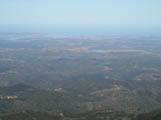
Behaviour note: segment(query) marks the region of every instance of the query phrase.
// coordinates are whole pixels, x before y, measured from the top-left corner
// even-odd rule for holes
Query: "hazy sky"
[[[130,26],[161,26],[161,0],[0,0],[0,24],[48,24],[59,25],[82,26],[117,26],[121,25]]]

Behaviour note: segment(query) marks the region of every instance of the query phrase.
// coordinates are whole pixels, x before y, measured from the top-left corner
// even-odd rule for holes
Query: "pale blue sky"
[[[130,26],[161,26],[161,0],[0,0],[0,24],[46,24],[74,26]]]

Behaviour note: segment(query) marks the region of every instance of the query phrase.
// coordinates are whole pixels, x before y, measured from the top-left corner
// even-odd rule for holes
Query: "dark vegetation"
[[[26,33],[22,34],[10,33],[1,33],[0,36],[0,119],[5,120],[17,120],[21,119],[28,120],[48,120],[52,119],[61,120],[107,120],[160,120],[161,102],[161,37],[121,37],[87,36],[69,36],[55,37],[46,35]]]

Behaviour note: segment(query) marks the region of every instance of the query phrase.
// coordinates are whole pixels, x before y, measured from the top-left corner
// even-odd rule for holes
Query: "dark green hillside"
[[[97,119],[122,119],[120,117],[139,114],[140,116],[144,116],[145,113],[161,108],[161,41],[161,37],[144,37],[134,36],[136,37],[128,36],[121,37],[115,36],[66,36],[58,37],[50,35],[51,36],[29,33],[23,33],[19,34],[13,33],[5,33],[7,34],[0,33],[0,115],[5,116],[11,115],[16,116],[22,114],[28,119],[30,119],[30,113],[23,113],[28,110],[33,111],[39,111],[41,115],[43,113],[48,116],[48,114],[53,115],[62,112],[68,117],[76,116],[77,117],[72,119]],[[109,109],[114,111],[110,113],[107,113],[103,110],[109,110]]]

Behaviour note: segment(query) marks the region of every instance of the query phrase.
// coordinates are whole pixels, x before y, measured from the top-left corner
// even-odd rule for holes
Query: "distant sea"
[[[161,36],[161,27],[116,27],[118,26],[114,27],[109,26],[103,27],[72,27],[68,26],[46,25],[0,25],[0,32],[3,33],[9,32],[14,33],[42,33],[56,35],[100,35],[109,36],[113,35],[122,36],[130,35],[135,36],[133,35],[146,36]]]

